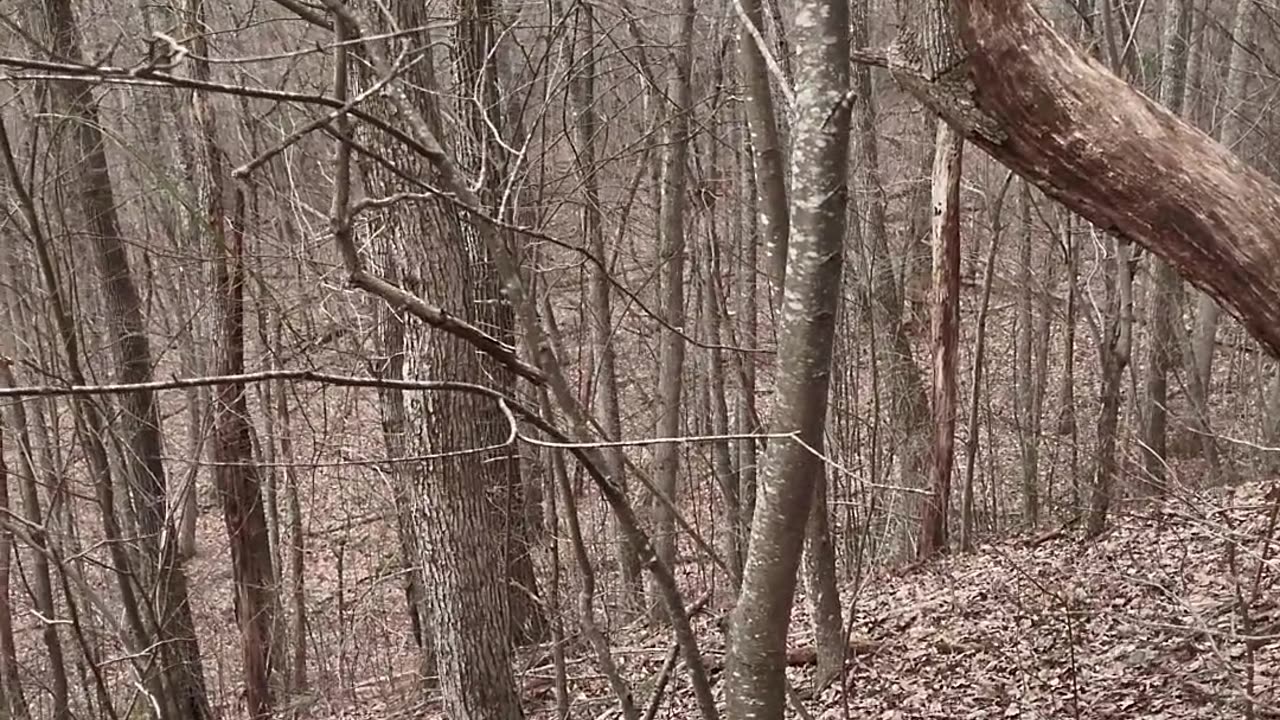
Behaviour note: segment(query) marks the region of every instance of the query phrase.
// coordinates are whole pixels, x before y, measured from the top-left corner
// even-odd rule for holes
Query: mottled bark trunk
[[[797,100],[792,159],[793,197],[793,229],[788,258],[788,286],[779,337],[779,374],[771,427],[778,431],[796,431],[809,446],[820,446],[826,416],[836,312],[839,305],[846,215],[849,109],[844,97],[849,88],[849,20],[846,3],[814,1],[796,3]],[[768,447],[739,602],[733,614],[725,693],[729,718],[781,718],[785,702],[785,644],[806,523],[813,500],[815,479],[822,470],[822,462],[798,442],[774,441]]]
[[[805,542],[803,552],[803,575],[807,604],[814,633],[817,666],[813,682],[813,690],[821,690],[841,677],[845,656],[845,647],[840,597],[837,583],[835,549],[831,536],[828,499],[828,483],[825,465],[820,463],[813,478],[814,494],[805,529]],[[814,449],[825,454],[825,439],[820,435]]]
[[[956,359],[959,329],[960,243],[960,187],[963,141],[946,122],[938,121],[933,181],[932,228],[933,262],[931,300],[932,394],[933,432],[930,460],[930,495],[925,504],[919,555],[925,558],[946,549],[948,541],[948,523],[952,471],[954,462],[954,437],[956,413]]]

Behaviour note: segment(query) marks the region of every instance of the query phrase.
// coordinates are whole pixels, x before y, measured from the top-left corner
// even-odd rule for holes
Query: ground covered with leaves
[[[850,650],[845,681],[814,693],[811,666],[794,666],[790,676],[809,716],[823,718],[1203,718],[1280,717],[1280,668],[1277,664],[1280,612],[1276,581],[1280,566],[1273,548],[1278,493],[1270,485],[1254,484],[1175,498],[1117,516],[1114,527],[1098,539],[1084,540],[1074,525],[978,547],[973,554],[959,554],[913,568],[882,571],[848,592]],[[664,658],[669,636],[634,629],[614,634],[641,707],[647,704]],[[608,691],[593,674],[588,657],[572,668],[575,708],[585,717],[613,717]],[[679,668],[656,717],[699,717]],[[723,638],[711,618],[703,618],[703,649],[713,667],[723,658]],[[808,633],[798,610],[793,633],[793,658],[802,664]],[[538,716],[551,716],[550,688],[541,685],[533,702]]]

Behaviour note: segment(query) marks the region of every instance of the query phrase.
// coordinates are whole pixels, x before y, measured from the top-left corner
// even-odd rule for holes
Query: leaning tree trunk
[[[849,107],[844,95],[849,88],[849,20],[846,3],[805,0],[796,3],[798,64],[796,120],[793,158],[793,231],[787,266],[788,300],[783,306],[780,332],[776,402],[770,425],[775,432],[797,432],[799,441],[775,440],[767,448],[741,591],[731,628],[726,697],[729,718],[781,718],[784,706],[786,640],[806,522],[813,499],[815,479],[824,466],[809,448],[820,447],[827,407],[836,312],[839,307],[847,194],[846,176],[849,133]]]
[[[198,642],[188,600],[187,578],[179,563],[173,523],[169,513],[159,414],[153,391],[138,390],[123,397],[122,419],[126,448],[125,477],[138,502],[143,545],[152,559],[152,581],[156,587],[158,632],[161,654],[172,659],[165,664],[176,715],[194,720],[211,716]],[[77,177],[90,227],[89,231],[108,309],[113,354],[119,383],[144,383],[152,379],[153,361],[141,299],[133,279],[127,248],[121,229],[105,149],[106,145],[91,84],[76,79],[59,82],[60,98],[67,115],[77,118],[73,129],[77,149],[85,165]],[[53,38],[52,49],[61,56],[78,62],[81,57],[79,32],[69,0],[45,0],[45,19]]]
[[[1247,167],[1231,151],[1141,94],[1061,36],[1024,0],[930,0],[922,37],[905,32],[888,54],[866,53],[861,60],[889,65],[900,85],[991,156],[1103,230],[1126,237],[1173,264],[1180,274],[1232,312],[1272,355],[1280,355],[1280,243],[1273,231],[1280,222],[1280,184]]]
[[[963,140],[944,122],[938,122],[933,177],[932,239],[933,245],[931,312],[933,440],[930,458],[930,490],[921,524],[920,556],[924,559],[947,548],[949,504],[954,455],[954,439],[956,415],[956,357],[959,329],[960,221],[959,193],[962,168]]]
[[[788,247],[791,232],[781,127],[786,123],[777,114],[772,94],[770,76],[764,56],[763,8],[761,0],[746,0],[743,4],[743,21],[738,40],[740,67],[746,80],[748,95],[746,106],[759,191],[758,199],[764,230],[771,304],[775,311],[781,312],[785,296]],[[814,632],[818,668],[815,677],[815,687],[824,687],[839,675],[845,657],[839,594],[836,580],[834,547],[830,535],[825,468],[814,481],[815,496],[806,526],[805,554],[802,570],[810,616]],[[783,25],[775,22],[779,56],[783,56],[783,80],[794,84]],[[777,3],[771,2],[769,8],[775,21],[779,19]]]

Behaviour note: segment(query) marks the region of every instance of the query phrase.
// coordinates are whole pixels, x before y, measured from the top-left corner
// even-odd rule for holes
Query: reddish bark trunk
[[[960,276],[959,187],[963,141],[953,129],[940,121],[937,129],[936,152],[933,173],[933,258],[931,312],[933,438],[930,467],[930,486],[933,493],[925,506],[919,555],[925,558],[946,548],[948,532],[947,520],[954,453],[954,438],[956,395],[956,352],[958,336],[959,286]]]

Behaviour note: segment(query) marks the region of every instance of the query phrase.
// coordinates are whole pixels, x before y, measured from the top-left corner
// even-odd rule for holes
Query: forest
[[[583,719],[1280,718],[1280,558],[1280,114],[1280,14],[1256,0],[0,0],[0,720]]]

